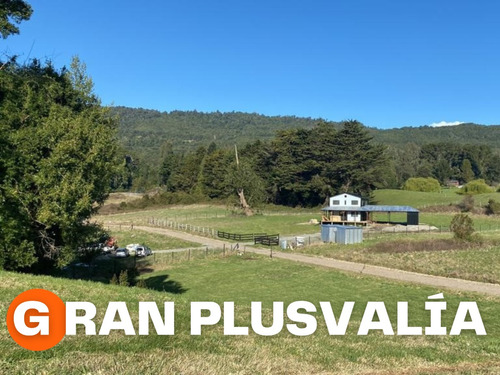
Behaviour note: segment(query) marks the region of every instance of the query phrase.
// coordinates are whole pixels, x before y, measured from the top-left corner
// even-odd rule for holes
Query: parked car
[[[136,249],[136,256],[142,256],[140,257],[148,256],[153,254],[152,250],[149,247],[145,246],[138,246]]]
[[[123,248],[118,248],[115,253],[115,257],[128,257],[130,254],[128,250],[129,249]]]
[[[137,248],[141,246],[140,244],[128,244],[126,247],[126,248],[129,252],[130,255],[137,255]]]

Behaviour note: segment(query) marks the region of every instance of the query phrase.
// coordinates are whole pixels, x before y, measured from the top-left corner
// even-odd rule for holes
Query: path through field
[[[500,285],[438,276],[428,275],[383,267],[319,257],[315,257],[296,253],[282,252],[279,250],[273,252],[273,257],[283,259],[290,260],[313,265],[384,278],[406,282],[428,285],[433,287],[450,289],[469,292],[476,292],[494,296],[500,297]],[[152,233],[156,233],[178,238],[183,240],[200,243],[203,246],[207,246],[211,248],[222,248],[224,244],[229,248],[232,244],[216,239],[199,236],[187,233],[168,229],[142,226],[135,226],[136,229]],[[246,247],[246,251],[269,256],[271,250],[252,247]]]

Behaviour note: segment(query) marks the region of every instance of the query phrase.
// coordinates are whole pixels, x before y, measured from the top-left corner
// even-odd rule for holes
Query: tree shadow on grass
[[[189,290],[185,289],[179,282],[169,279],[169,275],[158,275],[160,276],[155,276],[145,279],[146,284],[147,288],[159,291],[162,291],[174,294],[182,294]]]

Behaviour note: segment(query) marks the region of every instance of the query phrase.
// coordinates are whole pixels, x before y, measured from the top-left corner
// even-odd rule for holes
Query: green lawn
[[[306,213],[308,214],[258,215],[249,217],[241,216],[228,217],[208,219],[200,219],[192,220],[191,224],[199,226],[204,226],[214,228],[218,230],[233,233],[262,233],[286,235],[294,235],[319,233],[320,229],[319,225],[315,225],[309,224],[309,220],[313,219],[320,220],[321,216],[320,213]]]
[[[429,206],[457,204],[463,200],[464,196],[455,193],[460,189],[443,189],[439,192],[417,192],[392,189],[382,189],[374,191],[374,199],[377,204],[394,205],[406,205],[421,209]],[[500,192],[494,193],[473,195],[476,205],[486,205],[489,199],[495,199],[496,201],[500,201]]]
[[[319,225],[309,225],[309,220],[313,219],[320,220],[321,216],[321,209],[298,209],[275,206],[268,206],[260,213],[250,217],[234,214],[221,206],[193,205],[176,206],[158,209],[109,215],[96,216],[97,220],[105,225],[119,224],[125,225],[146,225],[151,218],[163,221],[170,221],[235,233],[264,233],[273,234],[278,233],[283,235],[319,233]]]
[[[115,227],[110,227],[109,233],[117,239],[119,247],[124,247],[128,244],[136,243],[148,246],[153,250],[163,250],[194,247],[198,247],[201,246],[197,243],[186,241],[160,234],[147,232],[136,229],[131,230],[127,227],[123,226],[122,231]]]
[[[238,373],[243,374],[361,374],[496,374],[500,372],[500,300],[471,294],[457,294],[444,291],[448,309],[443,312],[443,325],[450,328],[459,301],[477,300],[488,335],[479,337],[469,331],[459,336],[384,336],[374,331],[365,336],[355,335],[367,301],[384,301],[395,329],[396,323],[396,301],[410,301],[410,325],[427,326],[429,321],[429,313],[423,309],[427,296],[443,291],[428,287],[407,285],[380,279],[342,273],[330,270],[253,256],[235,256],[217,260],[197,260],[178,264],[166,270],[144,275],[150,285],[160,289],[166,285],[177,285],[172,293],[37,276],[0,272],[0,309],[3,317],[11,300],[22,291],[32,288],[45,288],[58,294],[64,301],[74,300],[91,301],[97,306],[97,328],[104,314],[104,309],[109,301],[127,301],[133,320],[137,320],[137,305],[139,301],[174,301],[176,305],[176,334],[172,336],[125,336],[117,332],[110,337],[90,336],[68,336],[57,346],[45,352],[29,352],[17,346],[10,338],[4,325],[0,326],[0,374],[106,374],[110,373],[131,374],[200,374]],[[344,301],[356,301],[346,336],[329,336],[322,317],[317,315],[318,329],[312,336],[295,337],[284,330],[278,336],[268,337],[258,336],[251,331],[250,336],[223,336],[222,324],[202,329],[202,336],[190,336],[189,331],[189,301],[234,301],[236,306],[236,326],[250,326],[250,301],[262,301],[264,308],[263,312],[264,326],[271,323],[271,308],[273,300],[287,303],[300,300],[310,301],[317,306],[319,301],[331,301],[336,315]]]
[[[477,231],[481,231],[500,230],[500,215],[494,215],[490,216],[484,215],[468,214],[472,219],[474,223],[474,226]],[[420,212],[420,223],[428,224],[434,226],[443,228],[448,228],[454,215],[456,215],[452,213],[448,214],[444,213],[434,213]]]

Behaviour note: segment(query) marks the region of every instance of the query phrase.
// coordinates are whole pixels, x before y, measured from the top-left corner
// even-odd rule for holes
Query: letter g
[[[29,323],[38,323],[37,327],[28,327],[25,323],[25,315],[28,310],[37,310],[38,313],[49,313],[49,309],[44,303],[37,301],[25,301],[17,306],[14,312],[14,324],[17,331],[21,334],[25,336],[33,336],[38,334],[43,335],[49,335],[49,316],[29,316]]]

